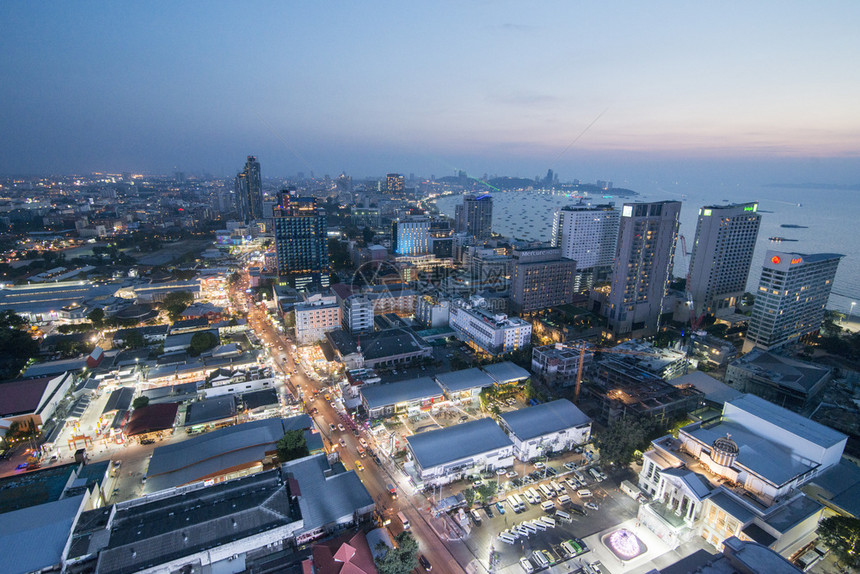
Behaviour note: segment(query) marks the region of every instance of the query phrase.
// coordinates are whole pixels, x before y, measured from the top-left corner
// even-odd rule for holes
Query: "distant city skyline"
[[[860,47],[853,25],[860,20],[860,4],[846,1],[824,4],[762,2],[719,9],[682,3],[646,6],[631,2],[608,6],[553,2],[527,6],[511,3],[409,5],[332,3],[299,5],[264,2],[190,4],[158,2],[136,5],[87,2],[66,5],[5,2],[0,8],[5,33],[0,38],[0,98],[5,104],[0,120],[0,175],[136,171],[168,174],[176,171],[233,177],[248,154],[259,157],[265,179],[299,172],[362,177],[393,172],[445,176],[461,169],[472,175],[494,173],[533,178],[551,168],[564,179],[611,179],[619,186],[638,187],[649,181],[699,180],[719,176],[727,181],[859,183],[860,115],[856,113],[860,73],[852,62]]]

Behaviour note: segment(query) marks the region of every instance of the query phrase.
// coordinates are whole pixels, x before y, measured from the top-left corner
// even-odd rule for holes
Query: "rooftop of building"
[[[508,384],[523,381],[531,377],[531,373],[525,369],[516,365],[508,360],[503,362],[495,363],[483,366],[482,370],[490,376],[497,384]]]
[[[32,378],[53,377],[71,371],[80,371],[87,367],[87,355],[79,357],[53,361],[48,361],[41,363],[36,363],[27,368],[23,375],[24,378]]]
[[[143,498],[119,504],[106,536],[101,536],[98,531],[76,545],[87,553],[99,551],[97,571],[107,574],[117,574],[136,571],[280,527],[296,523],[302,517],[292,504],[279,472],[272,470],[204,487],[188,489],[174,495],[162,498]]]
[[[396,328],[364,335],[360,337],[362,355],[367,359],[372,360],[401,355],[422,352],[430,347],[409,330],[402,328]]]
[[[830,375],[831,371],[829,368],[772,353],[759,349],[753,350],[730,363],[730,368],[740,368],[752,372],[757,376],[771,381],[781,386],[805,393],[810,391],[824,378]]]
[[[299,503],[304,531],[310,531],[342,520],[358,511],[369,512],[374,509],[374,501],[355,472],[342,470],[342,465],[337,465],[333,468],[329,465],[325,454],[318,454],[291,461],[283,465],[280,470],[283,476],[293,479],[297,483],[299,492]]]
[[[377,571],[372,551],[364,531],[348,532],[336,538],[315,544],[312,549],[314,574],[376,574]]]
[[[37,571],[60,564],[64,557],[65,548],[78,515],[83,507],[85,495],[76,496],[0,514],[0,556],[3,556],[3,571],[12,574],[21,574]]]
[[[709,447],[718,439],[729,435],[739,448],[736,462],[777,486],[788,482],[814,468],[814,466],[803,462],[796,458],[790,449],[753,432],[745,426],[731,421],[724,420],[714,425],[704,426],[689,425],[681,430]]]
[[[491,386],[495,383],[495,380],[479,368],[470,368],[451,372],[438,374],[435,378],[446,392],[458,392],[478,388],[483,388]]]
[[[166,377],[178,376],[186,373],[223,368],[229,368],[234,369],[251,365],[257,364],[258,355],[256,351],[246,352],[239,356],[203,357],[190,358],[181,352],[178,357],[167,364],[162,364],[152,368],[147,373],[147,379],[151,380]]]
[[[276,444],[288,430],[311,429],[312,423],[307,414],[287,419],[274,418],[245,423],[220,429],[180,442],[158,447],[153,452],[147,472],[146,493],[151,493],[186,484],[212,476],[232,468],[261,462],[267,455],[276,451]]]
[[[502,429],[491,418],[484,418],[436,430],[430,431],[407,437],[407,442],[417,462],[425,469],[504,448],[513,445],[512,441]]]
[[[236,401],[233,395],[218,396],[191,403],[187,408],[185,417],[184,426],[190,426],[203,424],[228,418],[236,415]]]
[[[277,390],[273,388],[243,393],[241,396],[241,401],[245,409],[250,410],[274,405],[276,406],[280,404]]]
[[[589,424],[592,420],[570,401],[566,399],[560,399],[534,406],[503,413],[500,416],[504,423],[519,440],[527,440],[579,426]]]
[[[174,402],[165,402],[167,403],[151,404],[135,409],[125,427],[124,432],[127,437],[170,429],[174,426],[179,405]]]
[[[50,382],[55,377],[49,376],[36,379],[15,380],[0,384],[0,417],[12,416],[32,413],[36,411]]]
[[[742,410],[752,414],[761,419],[788,431],[821,447],[828,448],[847,440],[846,435],[792,411],[778,406],[752,394],[744,394],[744,395],[727,403],[732,408]]]
[[[806,486],[808,493],[814,490],[814,494],[835,507],[856,517],[860,516],[860,467],[846,459],[842,459],[839,464],[835,465],[813,478]]]
[[[411,401],[434,397],[442,396],[442,389],[438,383],[431,378],[426,376],[400,382],[383,384],[362,387],[360,391],[368,407],[372,409]]]
[[[103,414],[119,410],[128,410],[131,406],[135,391],[134,387],[121,387],[111,392],[102,411]]]
[[[676,387],[682,387],[690,385],[702,393],[707,401],[721,404],[738,398],[744,394],[702,371],[695,370],[687,374],[681,376],[672,380],[671,384]]]
[[[824,506],[803,494],[799,494],[790,500],[780,504],[764,518],[764,522],[779,533],[785,533],[793,528],[808,518],[821,511]]]
[[[0,479],[0,514],[59,500],[70,495],[66,487],[78,488],[99,484],[107,472],[110,461],[105,461],[84,466],[77,463],[66,464],[8,476]],[[74,484],[70,484],[70,479],[75,476]]]

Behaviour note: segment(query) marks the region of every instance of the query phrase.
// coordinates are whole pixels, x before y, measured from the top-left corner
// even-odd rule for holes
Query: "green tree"
[[[101,328],[103,324],[105,318],[105,314],[102,309],[97,307],[90,312],[87,317],[92,323],[95,328]]]
[[[645,450],[655,431],[659,430],[654,421],[646,417],[639,418],[625,415],[612,423],[604,430],[596,435],[595,444],[600,450],[601,460],[623,466],[630,464],[633,460],[637,450]]]
[[[214,333],[207,331],[201,331],[194,334],[191,339],[189,349],[189,354],[193,356],[197,356],[206,351],[215,347],[218,343],[218,338]]]
[[[39,346],[27,330],[28,325],[27,321],[12,311],[7,310],[0,313],[0,380],[16,377],[21,370],[31,357],[38,356]]]
[[[295,430],[287,431],[281,439],[276,443],[277,452],[280,462],[285,462],[306,456],[310,453],[309,452],[303,430],[299,429]]]
[[[473,505],[476,495],[475,490],[471,488],[467,488],[462,492],[464,496],[466,504],[470,507]]]
[[[135,398],[132,403],[132,408],[136,409],[148,406],[149,402],[149,397],[142,395]]]
[[[141,348],[147,345],[144,337],[139,330],[134,329],[123,335],[123,343],[125,347],[133,349]]]
[[[817,532],[824,542],[844,564],[852,568],[860,568],[860,519],[841,516],[833,516],[824,519],[819,524]]]
[[[495,494],[496,490],[496,486],[495,482],[485,482],[475,488],[478,497],[482,500],[486,502]]]
[[[417,566],[417,562],[418,544],[409,531],[403,531],[395,537],[396,544],[395,548],[390,549],[380,558],[375,563],[380,574],[410,574]]]
[[[194,297],[192,293],[184,291],[169,293],[162,302],[162,306],[168,313],[171,319],[175,321],[179,319],[182,313],[194,299]]]

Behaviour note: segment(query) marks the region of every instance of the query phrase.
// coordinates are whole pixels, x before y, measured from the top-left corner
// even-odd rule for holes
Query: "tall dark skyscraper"
[[[318,208],[315,197],[297,197],[295,190],[281,191],[281,199],[278,206],[274,207],[274,229],[278,271],[280,279],[298,289],[327,288],[329,284],[329,256],[327,238],[327,223],[324,211]]]
[[[455,207],[455,222],[457,232],[465,233],[477,239],[490,239],[492,232],[492,213],[493,207],[492,198],[489,193],[480,195],[470,194],[465,195],[462,204]]]
[[[745,290],[760,225],[761,217],[757,212],[758,203],[752,202],[742,204],[705,206],[700,209],[690,265],[688,288],[692,297],[695,315],[714,314],[718,316],[734,312],[735,306]]]
[[[389,173],[386,177],[386,181],[387,191],[390,193],[399,193],[404,191],[405,187],[405,178],[403,175],[396,173]]]
[[[235,181],[235,189],[237,208],[240,219],[246,222],[263,219],[262,185],[260,165],[255,156],[248,156],[244,170],[237,175]]]
[[[658,329],[661,315],[672,310],[664,309],[663,305],[672,273],[675,246],[678,234],[681,203],[676,201],[663,201],[651,203],[625,203],[622,208],[618,241],[612,275],[608,314],[609,326],[617,337],[636,337],[654,334]]]

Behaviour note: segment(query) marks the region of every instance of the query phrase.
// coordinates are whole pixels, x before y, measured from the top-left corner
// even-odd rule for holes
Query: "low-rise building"
[[[469,402],[477,399],[482,389],[493,386],[496,382],[490,375],[478,368],[471,368],[460,370],[436,375],[436,380],[442,388],[449,400],[457,402]]]
[[[544,456],[569,450],[578,445],[583,445],[589,441],[591,433],[591,419],[565,398],[500,414],[500,424],[513,442],[515,456],[522,461],[528,461]]]
[[[685,352],[669,348],[662,348],[645,341],[634,339],[622,343],[614,347],[613,352],[624,351],[630,354],[615,354],[613,358],[628,365],[656,375],[666,381],[673,379],[686,373],[688,369],[688,359]]]
[[[460,479],[474,472],[487,471],[512,467],[514,444],[504,431],[491,419],[485,418],[407,437],[407,446],[413,462],[415,474],[424,486],[446,484]]]
[[[477,351],[493,356],[500,355],[521,349],[530,345],[532,328],[531,324],[519,318],[509,318],[506,314],[492,313],[482,307],[482,300],[476,300],[471,303],[457,302],[451,306],[449,314],[449,323],[459,340],[465,343]]]
[[[718,367],[723,367],[736,358],[738,354],[734,345],[728,341],[708,334],[703,332],[695,333],[691,336],[691,349],[694,354],[714,366]]]
[[[726,383],[743,392],[752,393],[782,406],[796,410],[800,410],[810,405],[832,378],[832,372],[830,368],[779,355],[759,349],[755,349],[734,361],[727,367],[725,379]]]
[[[16,380],[0,384],[0,420],[8,424],[15,422],[23,423],[30,421],[39,428],[52,417],[57,406],[62,399],[70,390],[77,378],[70,372],[57,376],[45,377],[37,379]]]
[[[342,323],[341,314],[341,309],[334,296],[324,296],[320,294],[313,294],[305,301],[294,306],[295,318],[295,331],[297,344],[310,344],[324,339],[326,332],[340,328]]]
[[[681,428],[677,439],[668,435],[652,442],[653,448],[646,452],[643,467],[639,477],[639,486],[653,498],[640,508],[639,520],[671,545],[677,545],[697,534],[719,549],[727,538],[733,536],[758,542],[788,557],[811,541],[824,507],[799,491],[801,487],[823,473],[839,464],[848,437],[753,395],[746,394],[725,403],[721,419],[705,424],[698,422]]]
[[[494,380],[495,384],[500,386],[521,384],[526,382],[530,379],[531,375],[528,371],[509,361],[504,361],[483,366],[482,370]]]
[[[365,386],[360,389],[362,404],[369,418],[377,418],[391,416],[397,414],[412,414],[425,410],[429,410],[437,403],[443,399],[442,389],[436,381],[429,377],[420,377],[415,379],[394,383]]]

